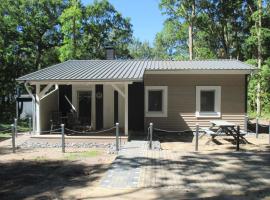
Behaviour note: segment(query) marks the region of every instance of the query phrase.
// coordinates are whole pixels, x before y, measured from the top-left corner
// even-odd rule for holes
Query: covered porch
[[[42,81],[25,81],[25,87],[35,103],[33,107],[33,131],[36,135],[52,133],[55,129],[59,129],[61,124],[65,124],[65,127],[70,130],[74,130],[73,133],[79,132],[86,133],[109,129],[115,126],[115,123],[119,123],[120,130],[120,134],[128,135],[130,130],[140,131],[143,130],[144,124],[144,90],[142,82],[135,82],[129,81],[115,82],[105,81],[99,82],[88,80],[82,81],[52,81],[48,82]]]

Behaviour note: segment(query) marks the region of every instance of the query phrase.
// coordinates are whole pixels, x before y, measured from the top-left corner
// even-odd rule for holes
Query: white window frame
[[[220,118],[221,116],[221,86],[196,86],[196,112],[195,114],[197,118],[204,118],[202,117],[209,118]],[[200,111],[201,99],[201,91],[212,91],[214,90],[215,92],[215,103],[214,112],[202,112]]]
[[[145,86],[145,117],[167,117],[168,97],[168,87],[166,86]],[[149,91],[159,91],[162,90],[162,111],[150,111],[149,112],[148,107]]]

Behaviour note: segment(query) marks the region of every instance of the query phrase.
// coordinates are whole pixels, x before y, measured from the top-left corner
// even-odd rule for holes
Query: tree
[[[129,18],[125,18],[106,0],[98,1],[94,0],[93,4],[88,5],[84,10],[83,17],[83,46],[83,53],[82,58],[87,59],[91,59],[95,58],[104,59],[105,57],[105,46],[112,46],[115,48],[116,52],[118,58],[123,58],[127,57],[129,53],[128,48],[129,43],[131,43],[132,39],[132,26]]]
[[[82,44],[82,13],[83,8],[79,0],[71,0],[68,7],[64,10],[59,18],[61,23],[61,31],[64,37],[63,41],[63,45],[59,48],[60,54],[60,60],[63,61],[70,59],[77,59],[81,57],[82,53],[80,48],[78,47],[82,45]]]
[[[130,44],[128,48],[129,52],[131,58],[138,59],[150,59],[154,58],[154,49],[150,46],[149,42],[146,41],[142,42],[138,39],[135,39],[135,37],[132,42]]]
[[[189,59],[192,60],[194,56],[193,55],[193,36],[194,32],[193,32],[195,21],[196,14],[195,11],[195,0],[161,0],[160,7],[163,11],[163,13],[169,16],[170,20],[176,21],[180,23],[184,20],[188,25],[188,39],[189,55]]]

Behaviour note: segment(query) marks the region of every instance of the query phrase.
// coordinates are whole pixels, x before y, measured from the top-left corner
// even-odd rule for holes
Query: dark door
[[[103,128],[103,85],[96,85],[96,114],[96,129],[99,130]]]
[[[59,110],[65,117],[71,110],[71,106],[67,100],[66,98],[68,98],[71,103],[72,101],[72,86],[70,85],[59,85]]]
[[[131,130],[140,131],[144,130],[144,87],[143,83],[134,83],[130,85],[129,84],[129,89],[128,93],[129,97],[129,101],[128,105],[129,113],[128,119],[129,123],[129,129]]]
[[[78,98],[79,116],[79,121],[80,121],[82,125],[91,125],[91,91],[78,91]]]

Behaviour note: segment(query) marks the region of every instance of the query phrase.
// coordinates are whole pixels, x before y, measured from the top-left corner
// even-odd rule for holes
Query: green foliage
[[[150,59],[154,58],[154,49],[150,46],[149,42],[145,41],[146,42],[142,42],[138,39],[136,39],[134,38],[132,42],[130,44],[128,48],[130,56],[135,59]]]
[[[91,4],[87,6],[83,6],[80,0],[40,0],[36,1],[30,0],[19,0],[15,1],[9,0],[1,0],[0,7],[0,110],[0,121],[10,121],[15,115],[15,101],[14,96],[16,84],[15,79],[23,75],[65,60],[72,59],[101,59],[105,57],[104,48],[107,45],[115,45],[119,57],[125,57],[128,53],[128,46],[132,37],[132,27],[128,18],[124,18],[107,0],[95,1]]]
[[[259,82],[261,86],[261,91],[260,95],[263,113],[270,113],[270,73],[270,19],[270,4],[267,0],[262,2],[262,27],[257,26],[260,14],[258,10],[258,1],[240,0],[230,1],[196,0],[192,1],[186,0],[160,0],[160,7],[161,11],[167,18],[164,24],[163,30],[156,35],[154,49],[156,49],[154,56],[159,58],[174,59],[183,59],[188,58],[188,27],[191,21],[193,26],[194,49],[193,47],[195,60],[196,59],[235,58],[246,62],[254,66],[258,66],[258,31],[260,27],[261,35],[260,40],[262,44],[262,67],[256,74],[249,77],[248,100],[249,111],[253,113],[256,109],[256,102],[257,86]],[[191,19],[191,7],[193,1],[195,4],[195,17]]]

